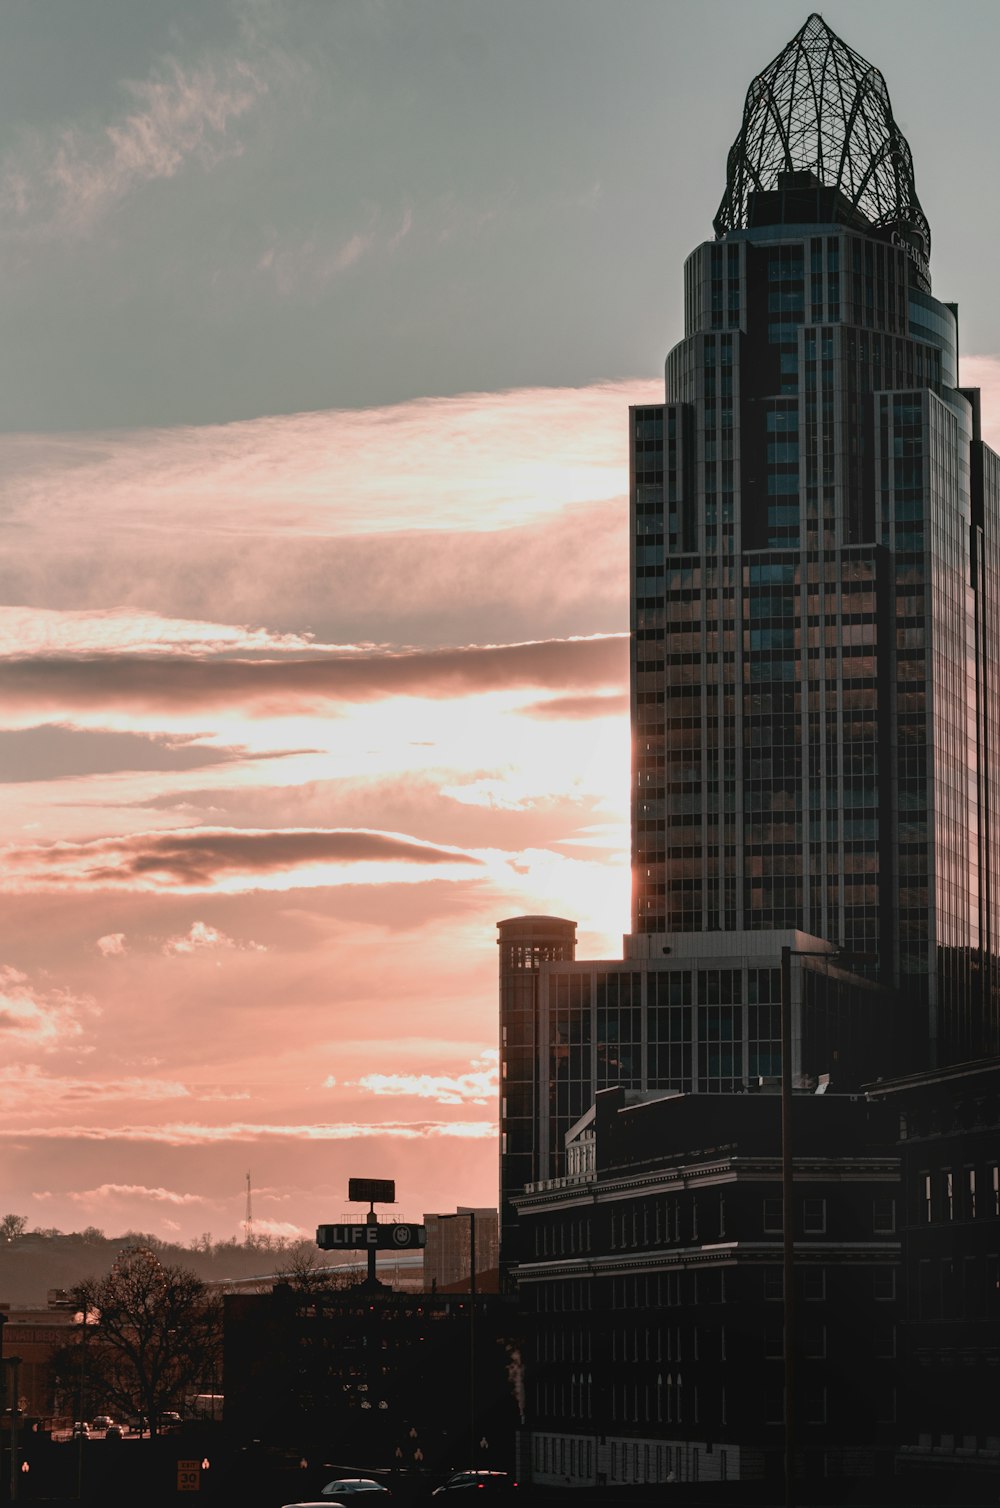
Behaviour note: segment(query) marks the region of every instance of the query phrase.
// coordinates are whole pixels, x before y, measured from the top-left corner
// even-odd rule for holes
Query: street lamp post
[[[443,1215],[442,1219],[459,1219],[465,1217],[469,1219],[470,1295],[469,1342],[469,1417],[471,1464],[474,1471],[478,1464],[478,1439],[476,1411],[475,1344],[476,1278],[476,1219],[474,1209],[465,1211],[456,1211],[454,1215]]]
[[[16,1355],[6,1358],[4,1365],[10,1369],[11,1382],[9,1399],[10,1405],[10,1503],[17,1501],[19,1480],[18,1463],[18,1429],[20,1410],[20,1383],[19,1370],[22,1359]]]
[[[475,1211],[469,1210],[470,1263],[470,1324],[469,1347],[470,1385],[470,1421],[472,1465],[474,1471],[478,1464],[478,1434],[475,1401],[476,1384],[475,1369],[476,1286],[476,1234]]]
[[[793,1210],[793,1184],[794,1174],[792,1112],[793,1096],[792,1053],[793,1045],[793,1023],[791,977],[791,959],[822,959],[828,963],[836,961],[866,964],[877,963],[877,958],[870,954],[848,953],[837,947],[801,951],[785,944],[781,950],[781,1119],[783,1293],[784,1435],[785,1508],[794,1508],[794,1461],[796,1426],[795,1394],[796,1378],[796,1312]]]
[[[791,947],[783,946],[781,952],[781,1108],[780,1121],[782,1180],[783,1325],[784,1398],[783,1403],[785,1508],[794,1508],[795,1378],[795,1305],[794,1276],[792,1113],[792,1048]]]

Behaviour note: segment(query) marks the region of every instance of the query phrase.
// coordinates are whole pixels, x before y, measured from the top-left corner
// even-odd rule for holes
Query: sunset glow
[[[639,4],[631,31],[612,7],[233,5],[108,6],[38,2],[12,9],[3,60],[0,247],[8,334],[0,490],[0,891],[0,1129],[7,1207],[41,1226],[230,1237],[242,1222],[248,1158],[260,1230],[303,1233],[341,1214],[349,1176],[395,1177],[401,1215],[497,1203],[497,920],[542,912],[578,921],[580,957],[619,956],[629,908],[628,405],[663,402],[662,357],[683,329],[682,258],[710,228],[719,188],[700,161],[666,193],[662,141],[687,132],[691,53],[716,43],[706,8]],[[707,79],[705,162],[724,167],[741,46],[788,28],[778,0],[732,9],[731,76]],[[1000,415],[1000,357],[963,357],[962,382],[984,387],[983,416]]]

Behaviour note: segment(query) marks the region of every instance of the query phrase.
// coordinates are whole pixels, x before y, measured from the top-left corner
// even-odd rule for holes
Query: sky
[[[662,399],[665,352],[682,336],[682,260],[710,231],[748,83],[806,20],[806,8],[777,0],[359,0],[7,0],[0,17],[0,747],[0,1211],[26,1214],[32,1226],[227,1238],[240,1230],[249,1170],[257,1232],[298,1237],[346,1215],[349,1176],[395,1178],[399,1216],[497,1202],[497,920],[522,913],[553,913],[579,922],[580,956],[618,956],[628,916],[627,406]],[[1000,9],[990,4],[833,0],[824,18],[885,73],[932,231],[934,293],[960,303],[963,381],[984,387],[987,437],[1000,439],[1000,306],[994,296],[998,209],[991,187]]]

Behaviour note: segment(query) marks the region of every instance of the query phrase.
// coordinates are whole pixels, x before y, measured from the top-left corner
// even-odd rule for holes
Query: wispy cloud
[[[629,697],[627,691],[593,695],[555,696],[528,705],[520,709],[524,715],[542,719],[584,721],[627,714],[629,709]],[[624,678],[626,668],[623,656],[621,671]]]
[[[257,262],[257,271],[270,277],[278,294],[283,297],[304,292],[314,294],[322,291],[336,278],[350,269],[380,243],[374,227],[357,232],[330,244],[317,237],[307,237],[294,240],[288,237],[277,238],[260,256]]]
[[[267,951],[263,946],[253,941],[239,942],[203,921],[195,920],[186,934],[171,937],[163,944],[162,951],[168,954],[188,954],[215,949],[223,949],[257,951]]]
[[[413,1141],[457,1138],[475,1140],[496,1139],[498,1127],[494,1121],[422,1121],[362,1123],[355,1122],[278,1124],[238,1122],[221,1125],[186,1123],[147,1125],[100,1126],[81,1124],[57,1127],[41,1125],[14,1130],[0,1129],[0,1140],[52,1140],[108,1142],[142,1142],[175,1146],[193,1146],[232,1142],[302,1141],[317,1142],[380,1139]]]
[[[321,657],[254,660],[173,655],[158,657],[128,655],[10,658],[0,664],[0,689],[5,719],[55,718],[100,709],[127,709],[143,713],[235,707],[255,716],[298,716],[328,709],[337,702],[353,703],[395,696],[451,698],[515,687],[566,689],[570,687],[620,686],[627,669],[627,638],[622,635],[601,635],[585,638],[419,651],[332,653]]]
[[[255,1217],[253,1223],[255,1235],[265,1235],[277,1238],[285,1237],[294,1240],[308,1238],[312,1239],[314,1232],[291,1222]]]
[[[66,1197],[76,1203],[93,1206],[119,1203],[139,1199],[177,1206],[204,1205],[212,1202],[201,1195],[190,1193],[181,1193],[162,1187],[150,1187],[140,1184],[105,1183],[97,1187],[68,1193]]]
[[[8,229],[25,237],[88,235],[108,211],[142,185],[176,176],[191,161],[207,171],[242,148],[229,127],[249,110],[267,88],[258,71],[242,58],[222,58],[185,68],[174,59],[146,79],[121,83],[132,105],[102,127],[69,125],[52,134],[26,136],[8,153],[0,174],[0,201]]]
[[[211,654],[290,653],[314,650],[312,635],[274,633],[269,630],[202,620],[170,618],[138,609],[118,607],[101,610],[59,610],[36,606],[0,604],[0,657],[59,656],[63,654],[94,655],[126,651],[132,654],[161,655],[175,653],[203,656]]]
[[[124,933],[119,932],[105,935],[97,939],[95,945],[103,957],[116,957],[124,955],[127,951],[126,939]]]
[[[9,847],[2,853],[10,888],[63,887],[157,890],[245,889],[286,884],[332,884],[349,877],[338,873],[345,866],[374,866],[382,871],[367,875],[351,870],[350,882],[387,879],[384,866],[393,866],[393,879],[402,880],[411,866],[462,871],[481,864],[481,860],[460,850],[427,843],[401,834],[349,829],[311,830],[289,828],[273,831],[199,828],[168,832],[148,832],[76,843],[64,842]]]
[[[467,1103],[485,1105],[495,1100],[498,1092],[498,1052],[490,1048],[474,1061],[469,1070],[456,1075],[440,1074],[387,1074],[373,1073],[365,1075],[357,1081],[357,1086],[377,1096],[398,1096],[430,1099],[445,1105]]]
[[[165,1101],[192,1098],[190,1089],[180,1081],[139,1076],[86,1078],[70,1074],[48,1073],[36,1064],[7,1064],[0,1071],[0,1109],[3,1113],[44,1104],[51,1106],[95,1105],[110,1102],[130,1101],[137,1102],[158,1100]]]
[[[571,389],[530,389],[422,400],[375,409],[276,416],[226,425],[121,432],[7,437],[0,468],[10,529],[5,540],[5,569],[12,599],[103,613],[103,621],[32,625],[33,643],[20,652],[66,653],[69,635],[78,634],[79,651],[110,652],[114,634],[121,649],[163,652],[155,617],[200,620],[209,601],[216,617],[239,625],[266,611],[267,621],[283,628],[309,626],[326,641],[460,644],[468,634],[468,602],[475,601],[479,642],[500,642],[620,628],[627,622],[627,404],[657,398],[660,384],[634,381]],[[135,628],[104,610],[135,602],[148,617]],[[221,653],[210,624],[202,631],[207,653]]]
[[[491,532],[527,525],[570,508],[628,496],[627,405],[660,397],[663,384],[634,379],[575,388],[533,388],[422,399],[377,408],[282,415],[219,425],[101,433],[11,437],[5,445],[4,469],[19,522],[51,526],[54,507],[64,528],[92,531],[95,515],[108,529],[166,538],[180,531],[187,538],[261,536],[271,545],[292,535],[312,540],[411,531]]]
[[[75,996],[65,989],[45,990],[33,985],[27,975],[14,968],[3,966],[0,970],[0,1043],[6,1043],[8,1052],[16,1045],[50,1050],[82,1035],[81,1013],[94,1007],[91,999]]]

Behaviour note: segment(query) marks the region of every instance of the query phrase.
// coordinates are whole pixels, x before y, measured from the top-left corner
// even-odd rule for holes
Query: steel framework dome
[[[930,230],[916,194],[911,152],[893,117],[887,88],[883,75],[835,34],[818,13],[813,13],[783,50],[752,82],[747,92],[742,127],[728,155],[726,191],[713,224],[718,236],[749,225],[749,195],[776,188],[779,173],[810,171],[826,186],[834,188],[875,227],[904,226],[923,240],[923,254],[930,256]]]

